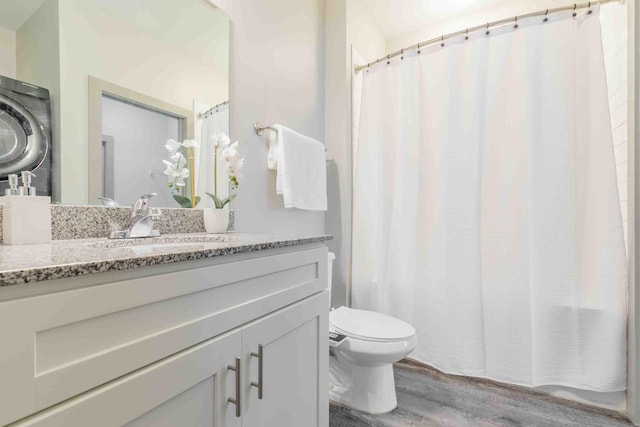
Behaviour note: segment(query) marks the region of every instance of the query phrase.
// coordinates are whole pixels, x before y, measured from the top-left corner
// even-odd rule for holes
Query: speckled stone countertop
[[[34,282],[75,277],[90,274],[118,270],[134,269],[142,267],[245,253],[324,242],[331,239],[329,235],[298,236],[263,234],[234,234],[208,235],[203,232],[179,235],[164,235],[159,238],[118,240],[98,239],[60,240],[45,244],[12,246],[0,244],[0,287],[24,284]]]

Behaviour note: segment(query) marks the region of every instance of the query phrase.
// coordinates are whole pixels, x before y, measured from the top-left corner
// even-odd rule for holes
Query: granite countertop
[[[219,235],[208,235],[204,233],[193,233],[178,235],[165,235],[158,238],[118,240],[98,239],[60,240],[45,244],[29,245],[0,245],[0,287],[24,284],[34,282],[74,277],[88,274],[119,270],[133,269],[142,267],[245,253],[324,242],[332,238],[328,235],[287,235],[230,233]]]

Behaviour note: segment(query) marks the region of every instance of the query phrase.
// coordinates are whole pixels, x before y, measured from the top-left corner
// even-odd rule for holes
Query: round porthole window
[[[19,104],[6,96],[0,94],[0,178],[6,178],[7,174],[16,173],[25,170],[35,170],[45,158],[48,150],[48,142],[37,119],[27,110]]]

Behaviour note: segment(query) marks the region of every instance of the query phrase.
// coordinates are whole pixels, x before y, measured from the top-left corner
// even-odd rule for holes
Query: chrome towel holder
[[[257,135],[262,136],[264,135],[264,131],[267,130],[271,130],[277,133],[278,131],[277,129],[271,126],[266,125],[266,126],[258,122],[257,121],[254,125],[254,130]]]
[[[255,123],[254,124],[254,130],[257,135],[262,136],[264,135],[264,131],[266,130],[270,130],[276,133],[278,133],[278,129],[275,128],[271,126],[261,124],[261,123],[257,122]],[[325,147],[325,153],[327,150],[325,145]]]

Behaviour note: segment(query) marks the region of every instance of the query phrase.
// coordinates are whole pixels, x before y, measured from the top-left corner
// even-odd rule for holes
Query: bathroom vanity
[[[33,426],[328,426],[327,370],[328,309],[326,236],[289,237],[258,235],[229,235],[217,241],[209,235],[192,234],[185,238],[177,236],[121,242],[102,239],[54,241],[49,244],[22,246],[0,246],[0,353],[0,425]]]

